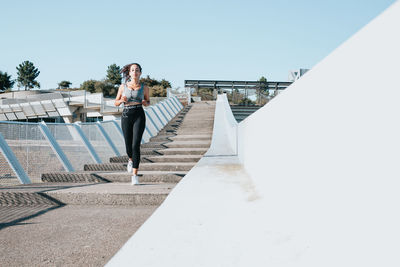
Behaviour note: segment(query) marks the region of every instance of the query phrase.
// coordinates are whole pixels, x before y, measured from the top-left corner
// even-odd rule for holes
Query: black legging
[[[138,168],[140,160],[140,146],[142,137],[145,127],[145,119],[146,121],[145,114],[143,109],[141,105],[137,106],[129,106],[125,107],[122,114],[121,125],[125,140],[126,152],[129,158],[132,158],[133,164],[133,168]]]

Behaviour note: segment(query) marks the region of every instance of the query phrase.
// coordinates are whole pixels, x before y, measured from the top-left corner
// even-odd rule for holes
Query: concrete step
[[[212,138],[212,136],[207,134],[202,134],[204,135],[198,134],[176,135],[177,134],[175,134],[167,134],[163,135],[157,135],[156,137],[152,137],[150,140],[150,142],[162,142],[181,141],[190,141],[188,140],[198,141],[211,140]]]
[[[184,124],[189,123],[212,123],[214,120],[212,114],[210,117],[212,118],[205,118],[205,116],[203,116],[207,114],[202,114],[200,115],[195,117],[187,115],[183,120],[183,122]]]
[[[170,137],[171,140],[176,141],[182,141],[191,140],[196,141],[205,140],[209,140],[209,142],[212,138],[213,137],[207,134],[188,134],[186,135],[177,135],[173,137]]]
[[[184,140],[186,141],[175,141],[168,143],[163,144],[163,146],[165,146],[168,148],[208,148],[210,147],[211,141],[191,141],[193,140],[188,141]]]
[[[212,136],[212,131],[213,133],[212,129],[198,129],[195,131],[199,134],[208,134],[208,135]],[[186,129],[179,129],[175,132],[179,135],[184,134],[182,135],[186,135],[194,132],[192,131],[194,130]]]
[[[251,111],[247,112],[249,111],[236,111],[232,113],[234,116],[239,116],[237,115],[242,116],[246,116],[247,114],[247,116],[252,114],[255,112]]]
[[[148,183],[142,183],[138,186],[133,186],[128,183],[105,183],[86,185],[77,186],[56,190],[46,192],[44,193],[54,199],[65,204],[74,205],[113,205],[136,206],[141,206],[160,205],[165,199],[176,184]]]
[[[175,131],[180,127],[173,127],[167,126],[163,128],[162,128],[159,133],[160,134],[172,134],[170,133]]]
[[[142,157],[144,155],[161,155],[161,153],[157,152],[157,149],[149,148],[143,148],[141,149],[141,153]],[[124,160],[123,162],[128,162]],[[122,162],[120,161],[115,161],[118,162]],[[122,157],[126,157],[128,156],[124,156]],[[116,158],[118,158],[117,156]]]
[[[91,183],[114,182],[130,182],[132,174],[125,171],[113,172],[108,172],[102,171],[92,172],[86,171],[88,172],[58,173],[50,173],[42,174],[41,178],[43,182],[48,183]],[[186,175],[187,171],[139,171],[139,181],[147,183],[177,183]]]
[[[14,206],[12,207],[19,206],[58,206],[63,204],[55,200],[40,192],[26,192],[22,191],[18,192],[10,192],[4,191],[6,192],[0,192],[0,206],[4,207],[5,206],[9,207]]]
[[[207,152],[208,148],[170,148],[166,149],[161,149],[157,151],[159,153],[163,155],[202,155]]]
[[[142,152],[141,161],[141,163],[162,162],[196,162],[200,160],[202,156],[197,154],[198,155],[162,155],[154,153],[154,154],[149,155],[149,154],[145,155],[144,156]],[[110,158],[110,163],[125,163],[125,165],[128,161],[128,157],[126,156],[117,156],[119,157],[114,157]]]
[[[244,115],[235,115],[234,113],[234,118],[237,120],[242,120],[246,118],[252,114]]]
[[[183,162],[185,163],[177,162],[164,162],[160,163],[141,163],[138,170],[147,171],[189,171],[196,163],[190,162],[191,163]],[[123,163],[105,163],[101,164],[84,164],[84,171],[125,171],[127,164]]]
[[[142,162],[147,162],[151,163],[160,162],[198,162],[201,158],[203,156],[199,155],[163,155],[161,156],[143,156],[142,158]]]
[[[170,140],[169,142],[167,141],[163,141],[159,142],[153,142],[142,144],[141,145],[142,150],[143,148],[162,149],[167,148],[166,144],[170,143]]]
[[[52,172],[50,173],[43,173],[41,176],[41,181],[47,183],[96,183],[109,182],[101,176],[96,173],[82,172]]]
[[[259,109],[260,108],[262,107],[260,106],[230,106],[231,110],[235,111],[238,110],[251,110],[255,111]]]
[[[140,183],[178,183],[187,173],[187,171],[144,171],[140,170],[138,174]],[[126,183],[131,181],[131,174],[126,172],[110,172],[106,173],[100,173],[99,175],[105,179],[112,182],[124,182]]]
[[[154,153],[155,154],[145,154],[144,156],[143,152],[141,158],[141,163],[162,162],[196,162],[200,160],[201,159],[201,155],[162,155]],[[114,157],[110,158],[110,163],[127,163],[128,161],[128,157],[126,156],[117,156],[119,157]]]
[[[155,137],[152,137],[150,140],[150,142],[172,142],[171,136],[172,137],[177,135],[173,134],[170,133],[170,134],[159,135]]]

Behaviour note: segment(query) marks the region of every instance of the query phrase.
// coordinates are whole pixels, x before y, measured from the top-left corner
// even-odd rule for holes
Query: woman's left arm
[[[149,89],[148,86],[144,86],[144,100],[142,101],[142,105],[146,106],[150,105],[149,93]]]

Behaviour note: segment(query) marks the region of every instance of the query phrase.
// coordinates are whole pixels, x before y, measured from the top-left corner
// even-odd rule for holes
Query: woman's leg
[[[132,161],[132,152],[133,132],[133,121],[132,114],[130,114],[129,110],[124,110],[122,114],[121,122],[121,126],[123,133],[125,142],[126,152],[130,160],[131,159]]]
[[[132,148],[133,152],[132,156],[133,164],[133,174],[137,174],[139,166],[140,160],[140,146],[142,138],[143,133],[145,128],[145,116],[144,111],[141,107],[134,112],[138,115],[137,116],[134,121],[133,126],[133,135]]]

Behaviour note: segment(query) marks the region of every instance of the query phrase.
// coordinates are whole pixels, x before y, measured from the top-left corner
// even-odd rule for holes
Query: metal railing
[[[0,185],[9,184],[40,182],[42,173],[81,171],[84,165],[90,163],[103,163],[108,162],[110,157],[125,155],[125,147],[121,127],[119,120],[89,123],[35,123],[4,121],[0,121]],[[146,133],[142,139],[142,143],[146,142],[160,131],[183,107],[176,97],[173,96],[145,109],[146,119]]]

